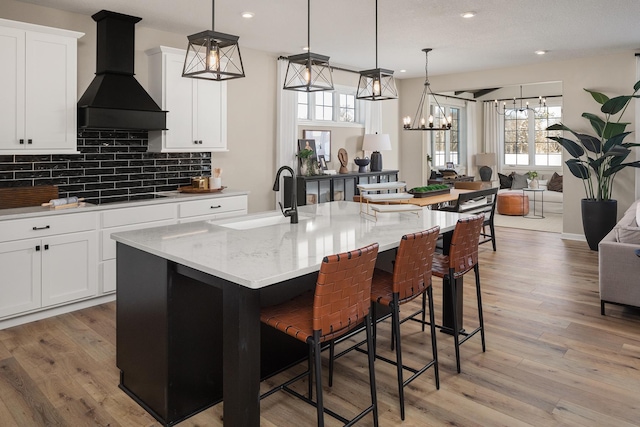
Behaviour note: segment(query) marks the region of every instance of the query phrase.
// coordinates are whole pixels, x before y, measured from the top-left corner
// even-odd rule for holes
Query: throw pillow
[[[519,189],[528,188],[527,177],[528,176],[515,173],[513,175],[513,180],[512,184],[511,189]]]
[[[617,241],[621,243],[636,244],[640,244],[640,227],[619,226],[615,228],[615,236]]]
[[[500,189],[510,189],[512,184],[512,177],[499,173],[498,174],[498,175],[500,183]]]
[[[563,192],[563,179],[562,175],[558,175],[555,171],[553,175],[551,178],[548,182],[547,187],[549,191]]]

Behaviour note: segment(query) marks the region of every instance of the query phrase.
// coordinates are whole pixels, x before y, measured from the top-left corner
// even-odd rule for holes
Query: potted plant
[[[631,99],[640,97],[636,93],[640,88],[640,80],[634,85],[632,94],[610,98],[606,95],[589,89],[585,89],[601,107],[600,111],[604,114],[604,119],[598,115],[586,112],[582,113],[582,117],[588,119],[596,135],[575,132],[561,123],[549,126],[546,130],[557,131],[567,131],[574,135],[578,142],[559,136],[547,137],[557,142],[573,157],[565,162],[573,175],[582,180],[585,189],[586,197],[581,202],[583,226],[586,238],[592,250],[597,250],[599,241],[616,225],[617,211],[617,201],[611,199],[614,180],[617,173],[626,167],[640,167],[640,161],[625,162],[633,147],[640,146],[638,143],[623,142],[631,132],[625,130],[629,123],[620,121]]]
[[[297,156],[301,159],[300,168],[300,175],[306,176],[310,176],[314,174],[313,159],[312,154],[313,156],[314,151],[310,149],[305,149],[299,150]]]
[[[526,174],[528,177],[530,181],[528,185],[529,185],[529,188],[534,189],[538,189],[539,187],[539,183],[537,179],[538,175],[537,171],[528,171]]]

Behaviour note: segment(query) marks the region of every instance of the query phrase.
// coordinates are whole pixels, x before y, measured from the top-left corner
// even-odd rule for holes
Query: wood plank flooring
[[[607,316],[600,316],[598,289],[598,257],[584,242],[562,241],[558,234],[506,228],[497,228],[498,252],[492,252],[489,244],[481,246],[481,270],[487,351],[482,353],[478,335],[461,346],[462,374],[456,374],[452,340],[450,336],[438,332],[441,384],[440,391],[435,389],[432,369],[406,388],[406,421],[400,421],[394,367],[378,360],[376,367],[381,426],[629,426],[640,425],[640,312],[615,306],[607,306]],[[118,388],[119,372],[115,365],[115,302],[0,331],[0,426],[159,426],[157,422]],[[368,402],[366,359],[362,353],[352,352],[337,361],[334,386],[325,392],[327,406],[349,415]],[[261,402],[262,426],[315,426],[315,409],[284,393],[278,393]],[[423,351],[430,353],[429,332],[422,333],[416,323],[408,322],[403,325],[403,352],[406,363],[417,365]],[[186,427],[223,425],[221,403],[179,424]],[[465,326],[470,330],[477,322],[474,288],[470,277],[465,286]],[[389,325],[381,325],[379,329],[379,352],[389,354]],[[441,318],[441,281],[434,279],[437,319]],[[264,389],[290,374],[285,373],[262,385]],[[339,425],[332,418],[326,417],[327,425]],[[372,425],[370,417],[358,425]]]

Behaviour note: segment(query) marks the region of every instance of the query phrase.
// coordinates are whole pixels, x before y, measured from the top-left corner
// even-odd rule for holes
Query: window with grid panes
[[[309,119],[309,94],[305,92],[298,92],[297,101],[297,119]]]
[[[342,93],[338,95],[339,97],[339,114],[338,121],[343,122],[355,122],[355,111],[356,113],[355,104],[355,96],[351,94],[342,94]]]
[[[562,114],[561,99],[547,100],[547,108],[533,110],[506,109],[504,117],[504,164],[516,166],[560,166],[562,162],[562,148],[558,143],[547,138],[549,136],[560,136],[561,131],[546,131],[547,126],[561,122]]]
[[[461,152],[463,148],[461,138],[461,123],[462,107],[452,106],[441,104],[442,109],[439,109],[437,105],[431,105],[430,111],[434,119],[434,127],[440,127],[447,122],[446,117],[450,116],[452,127],[448,130],[436,131],[432,132],[432,145],[431,149],[432,163],[433,167],[445,167],[447,162],[451,162],[457,165],[461,164],[461,161],[464,157]]]
[[[329,121],[333,120],[333,105],[334,105],[332,92],[315,92],[315,111],[314,120],[320,120]]]

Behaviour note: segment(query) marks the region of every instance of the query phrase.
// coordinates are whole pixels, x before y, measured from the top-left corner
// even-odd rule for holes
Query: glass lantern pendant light
[[[433,49],[429,48],[422,49],[426,56],[425,65],[425,81],[423,90],[414,119],[412,120],[410,116],[403,117],[403,130],[434,131],[449,130],[452,126],[452,121],[451,116],[446,118],[446,122],[439,126],[434,126],[434,120],[433,115],[429,115],[427,124],[424,115],[424,104],[428,93],[432,96],[436,104],[439,114],[444,117],[444,110],[440,105],[430,86],[428,75],[428,53]]]
[[[395,99],[398,97],[395,82],[393,75],[394,71],[392,70],[378,68],[378,1],[375,1],[375,33],[376,55],[376,68],[359,72],[360,76],[356,98],[359,99],[375,101],[382,100]]]
[[[334,89],[332,77],[332,71],[329,62],[329,56],[311,53],[310,36],[310,0],[308,0],[308,33],[307,46],[309,50],[305,53],[290,56],[287,58],[289,62],[285,77],[285,81],[283,89],[307,92],[322,91],[330,91]]]
[[[218,81],[245,77],[238,41],[239,37],[214,31],[215,7],[215,0],[212,0],[212,29],[188,36],[189,43],[184,64],[182,76],[185,77],[205,79]]]

